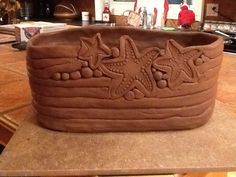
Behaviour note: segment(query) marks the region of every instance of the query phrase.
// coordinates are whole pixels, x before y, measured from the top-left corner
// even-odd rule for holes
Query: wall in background
[[[69,0],[64,0],[65,1],[66,1],[70,3],[75,4],[76,8],[77,9],[80,16],[79,15],[79,19],[81,19],[81,12],[84,11],[88,11],[90,15],[90,19],[95,16],[94,1],[95,0],[71,0],[67,1]],[[62,2],[63,0],[54,0],[54,4],[56,4]]]
[[[77,4],[78,11],[80,12],[80,19],[81,17],[81,12],[84,11],[89,11],[90,16],[90,20],[92,17],[95,17],[94,0],[79,0],[77,1],[75,0]]]
[[[236,21],[236,12],[235,14],[236,8],[236,0],[205,0],[204,17],[205,20],[209,20],[224,21],[230,21],[229,19],[225,18],[226,17],[228,17],[232,19],[234,21]],[[223,16],[221,16],[219,13],[218,16],[214,17],[215,16],[206,16],[206,11],[208,2],[209,3],[215,3],[219,4],[219,11]],[[224,16],[225,16],[224,18],[223,15]]]
[[[204,0],[204,19],[207,20],[227,21],[231,21],[223,16],[229,17],[230,18],[234,21],[236,21],[236,12],[235,14],[236,8],[236,0]],[[81,10],[82,11],[89,11],[90,15],[90,18],[95,16],[94,1],[95,0],[69,0],[69,2],[72,2],[76,4],[76,7],[81,15]],[[209,3],[215,3],[219,5],[219,10],[220,14],[217,15],[219,16],[206,16],[206,11],[208,2]],[[49,0],[49,2],[53,2],[54,5],[59,2],[64,0],[55,0],[51,1]],[[224,16],[219,15],[221,14]],[[80,14],[80,18],[81,18],[81,16]],[[36,0],[39,1],[41,0]],[[37,7],[38,9],[38,6]],[[53,11],[53,8],[52,9]]]

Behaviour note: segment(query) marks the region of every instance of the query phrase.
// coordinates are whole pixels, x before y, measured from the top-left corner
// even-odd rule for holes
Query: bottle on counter
[[[45,17],[48,18],[49,18],[51,13],[50,6],[50,5],[51,4],[47,3],[45,5]]]
[[[105,5],[102,15],[102,21],[106,23],[109,23],[111,20],[111,12],[109,8],[109,2],[107,1],[106,0]]]
[[[143,20],[142,25],[144,29],[147,29],[147,17],[148,19],[147,9],[145,6],[143,9],[143,14],[142,12],[143,18]]]
[[[95,21],[98,22],[102,22],[102,16],[104,8],[105,3],[104,0],[94,0],[95,6]]]

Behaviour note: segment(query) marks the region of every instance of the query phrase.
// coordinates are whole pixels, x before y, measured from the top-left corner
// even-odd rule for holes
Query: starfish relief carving
[[[81,42],[81,47],[79,51],[78,58],[82,60],[88,61],[89,65],[92,69],[96,69],[99,65],[101,61],[101,59],[108,57],[111,55],[111,51],[109,47],[105,44],[103,42],[101,38],[101,34],[99,33],[97,33],[94,37],[90,38],[81,37],[80,44]]]
[[[175,41],[170,39],[167,43],[166,47],[166,51],[164,55],[156,60],[153,65],[154,67],[155,68],[159,70],[167,73],[169,77],[168,76],[167,82],[168,80],[168,87],[171,88],[177,87],[183,83],[189,83],[196,82],[198,78],[198,73],[194,64],[194,61],[202,55],[202,51],[201,51],[197,49],[185,48],[183,47]]]
[[[120,38],[120,56],[116,58],[108,60],[103,60],[102,62],[101,69],[106,76],[113,78],[110,87],[110,93],[111,98],[116,98],[124,96],[128,92],[135,88],[142,92],[146,96],[151,96],[155,86],[155,81],[152,74],[151,69],[154,60],[156,60],[160,53],[159,48],[155,47],[148,48],[139,53],[138,49],[133,40],[129,36],[125,35]]]

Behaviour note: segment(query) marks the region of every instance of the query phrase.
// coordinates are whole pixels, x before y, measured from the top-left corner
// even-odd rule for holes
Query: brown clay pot
[[[217,79],[223,52],[223,40],[217,36],[199,32],[172,32],[152,31],[126,27],[94,27],[89,27],[64,31],[55,33],[41,34],[32,38],[28,43],[27,60],[29,77],[33,98],[33,104],[38,114],[36,119],[45,127],[56,130],[74,132],[99,132],[122,131],[145,131],[189,129],[201,126],[208,121],[212,114],[216,95]]]

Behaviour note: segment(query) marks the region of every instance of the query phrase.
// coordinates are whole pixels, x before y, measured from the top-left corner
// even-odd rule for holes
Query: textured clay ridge
[[[129,28],[95,28],[91,27],[51,34],[38,35],[29,42],[27,54],[28,73],[33,97],[33,103],[38,113],[37,118],[42,125],[48,128],[57,130],[78,132],[135,131],[172,130],[195,128],[207,122],[213,111],[216,92],[217,78],[222,58],[223,43],[222,39],[212,35],[200,33],[187,33],[148,31]]]

